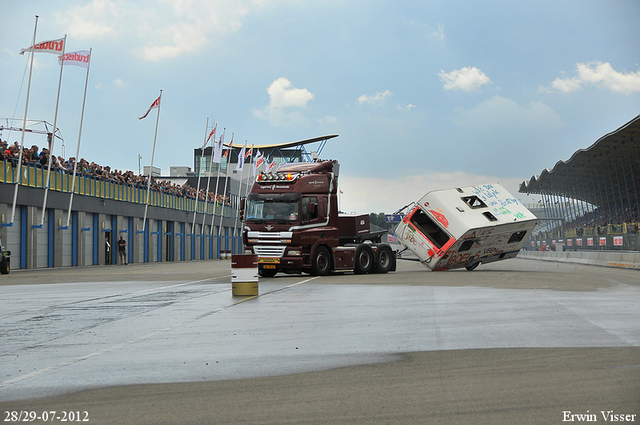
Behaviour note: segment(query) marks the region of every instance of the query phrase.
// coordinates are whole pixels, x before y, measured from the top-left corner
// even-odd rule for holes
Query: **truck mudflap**
[[[468,270],[474,270],[479,264],[498,261],[515,257],[537,224],[537,218],[498,184],[494,184],[428,192],[396,228],[396,234],[399,242],[415,255],[421,263],[431,270],[440,271],[464,267]]]

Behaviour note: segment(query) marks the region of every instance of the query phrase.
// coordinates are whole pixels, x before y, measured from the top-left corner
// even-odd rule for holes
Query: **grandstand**
[[[552,248],[560,242],[566,250],[640,250],[638,232],[640,221],[640,115],[616,130],[600,138],[588,148],[577,150],[568,161],[560,161],[551,169],[544,169],[541,174],[521,183],[518,192],[541,195],[542,199],[537,214],[541,220],[531,241],[531,248],[540,249],[544,246]]]

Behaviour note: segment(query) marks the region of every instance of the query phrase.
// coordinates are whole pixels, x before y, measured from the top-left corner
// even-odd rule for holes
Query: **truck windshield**
[[[252,221],[273,221],[296,222],[298,221],[299,213],[299,201],[270,200],[264,199],[249,199],[247,209],[247,220]]]

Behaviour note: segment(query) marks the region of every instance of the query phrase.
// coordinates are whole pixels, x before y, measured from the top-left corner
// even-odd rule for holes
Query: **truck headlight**
[[[301,256],[302,254],[300,250],[289,250],[288,253],[289,256]]]
[[[245,248],[245,254],[253,254],[253,250],[251,248],[247,248],[246,250]]]

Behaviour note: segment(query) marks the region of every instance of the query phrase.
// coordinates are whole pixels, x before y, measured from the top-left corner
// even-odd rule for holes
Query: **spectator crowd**
[[[47,168],[51,159],[51,170],[56,172],[72,174],[75,166],[77,175],[120,184],[143,189],[147,189],[148,176],[137,175],[130,171],[112,169],[108,166],[102,166],[93,162],[89,162],[82,157],[78,162],[73,156],[67,160],[60,156],[51,155],[48,149],[44,148],[40,149],[34,144],[31,148],[24,147],[22,153],[22,165],[40,168]],[[230,197],[208,191],[204,188],[198,190],[185,182],[182,186],[166,180],[159,180],[152,177],[150,188],[159,192],[185,198],[198,199],[202,201],[215,202],[219,205],[230,205]],[[20,159],[20,147],[17,141],[12,145],[5,141],[0,141],[0,159],[9,162],[15,169]]]

